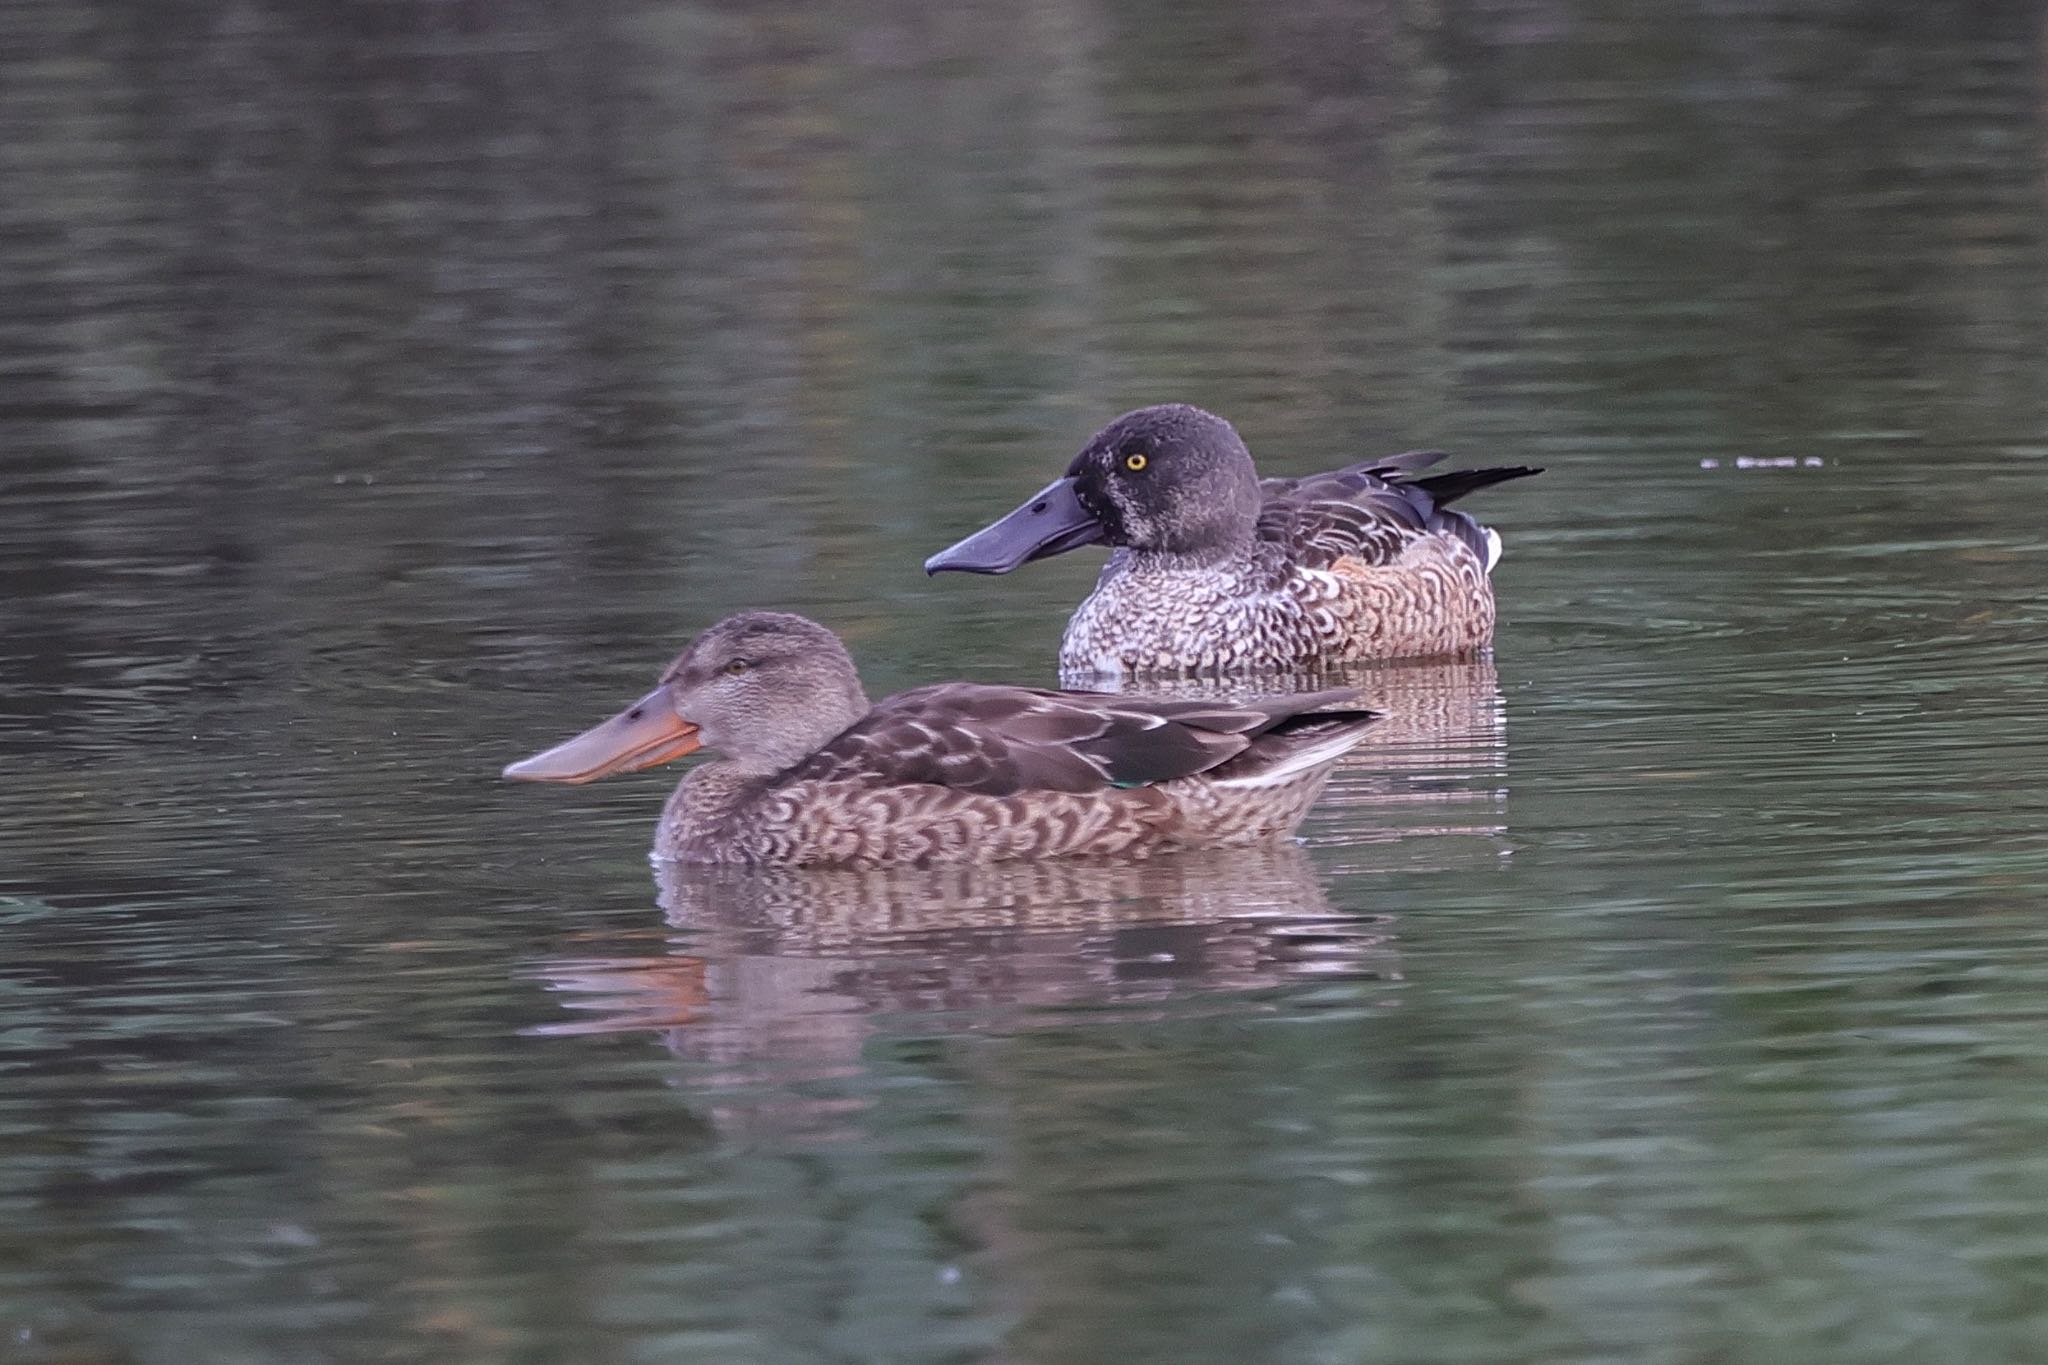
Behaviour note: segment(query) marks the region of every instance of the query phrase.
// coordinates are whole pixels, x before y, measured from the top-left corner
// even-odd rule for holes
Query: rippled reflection
[[[1140,1009],[1203,994],[1238,994],[1237,1008],[1257,1008],[1255,992],[1294,981],[1321,979],[1396,981],[1400,969],[1390,917],[1334,908],[1307,854],[1293,844],[1168,855],[1127,864],[1080,860],[866,870],[660,868],[660,905],[674,936],[660,956],[552,959],[534,971],[578,1018],[534,1027],[542,1035],[657,1030],[676,1056],[710,1067],[697,1083],[717,1088],[755,1084],[796,1085],[860,1070],[863,1045],[878,1031],[1009,1029],[1055,1025],[1069,1007]],[[919,1024],[906,1015],[950,1015],[942,1025]]]

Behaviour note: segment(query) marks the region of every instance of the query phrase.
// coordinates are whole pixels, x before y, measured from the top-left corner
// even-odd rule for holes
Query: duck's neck
[[[691,844],[714,834],[764,786],[764,777],[743,772],[732,761],[718,760],[702,764],[686,775],[668,797],[657,832],[655,854],[667,858],[687,858]]]
[[[742,738],[722,739],[718,746],[724,757],[715,766],[749,778],[766,778],[780,773],[808,757],[868,713],[872,707],[858,681],[849,669],[846,675],[816,689],[801,709],[763,718]]]
[[[1257,524],[1263,505],[1263,494],[1247,455],[1241,455],[1195,487],[1178,490],[1168,497],[1162,509],[1143,524],[1150,543],[1140,552],[1161,558],[1162,567],[1203,568],[1243,561],[1251,555],[1257,539]]]
[[[820,690],[801,711],[747,735],[743,744],[728,744],[724,756],[700,765],[684,777],[667,800],[657,835],[656,854],[665,857],[685,857],[693,841],[726,837],[728,823],[784,772],[811,755],[870,711],[870,705],[856,677],[849,675]]]
[[[1143,573],[1168,573],[1225,568],[1251,562],[1256,546],[1256,537],[1248,528],[1242,537],[1193,549],[1151,549],[1127,548],[1126,568]]]

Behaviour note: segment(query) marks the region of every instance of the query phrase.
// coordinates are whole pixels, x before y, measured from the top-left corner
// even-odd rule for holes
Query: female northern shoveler
[[[1347,704],[1357,693],[1344,689],[1236,704],[1060,692],[956,682],[912,689],[870,706],[849,655],[832,631],[797,615],[752,611],[730,617],[705,632],[668,667],[655,690],[613,719],[504,771],[513,779],[576,782],[657,765],[706,748],[724,756],[688,774],[669,799],[656,835],[655,856],[704,863],[871,865],[1069,855],[1141,855],[1169,848],[1254,842],[1291,833],[1321,789],[1335,760],[1360,741],[1374,714]]]
[[[1116,547],[1094,590],[1069,621],[1059,658],[1066,681],[1134,674],[1299,669],[1358,660],[1465,653],[1489,644],[1496,614],[1489,573],[1500,554],[1499,535],[1446,505],[1476,489],[1541,471],[1520,466],[1416,476],[1445,457],[1439,452],[1413,452],[1304,478],[1259,480],[1246,447],[1228,422],[1197,407],[1173,403],[1128,412],[1097,433],[1058,479],[1003,518],[925,561],[926,570],[1005,573],[1027,562],[1094,543]]]

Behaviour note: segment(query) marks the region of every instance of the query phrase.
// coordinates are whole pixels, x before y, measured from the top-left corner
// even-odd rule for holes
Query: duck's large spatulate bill
[[[993,574],[1006,573],[1030,561],[1056,555],[1078,547],[1102,542],[1102,529],[1097,518],[1077,497],[1072,476],[1055,480],[1008,515],[925,560],[925,572],[959,571]]]
[[[625,710],[559,745],[504,768],[503,776],[514,780],[581,783],[620,773],[642,770],[684,757],[700,748],[699,727],[678,716],[667,688],[661,686]]]

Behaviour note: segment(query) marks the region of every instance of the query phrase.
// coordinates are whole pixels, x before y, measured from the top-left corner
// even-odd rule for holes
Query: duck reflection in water
[[[1074,1019],[1063,1006],[1149,1011],[1206,997],[1196,1008],[1260,1009],[1259,990],[1308,979],[1393,982],[1399,971],[1387,918],[1341,912],[1330,904],[1307,855],[1297,844],[1198,851],[1133,862],[1077,860],[873,869],[745,869],[659,864],[660,904],[673,934],[662,957],[558,957],[535,972],[579,1018],[539,1026],[533,1032],[557,1035],[657,1030],[678,1058],[714,1068],[700,1083],[781,1088],[858,1074],[868,1039],[904,1017],[949,1013],[948,1032],[1016,1030]]]
[[[1333,872],[1437,871],[1481,865],[1508,854],[1506,710],[1491,658],[1401,661],[1329,669],[1289,679],[1291,686],[1351,688],[1381,718],[1335,769],[1313,817],[1302,829],[1303,843],[1322,852],[1322,866]]]

